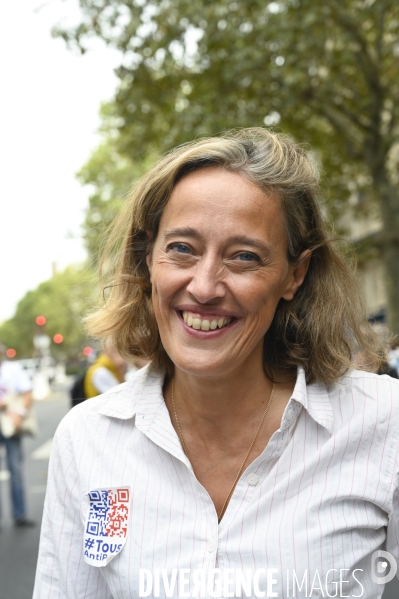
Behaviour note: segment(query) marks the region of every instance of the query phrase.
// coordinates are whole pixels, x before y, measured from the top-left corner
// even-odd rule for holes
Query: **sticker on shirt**
[[[112,488],[96,489],[86,493],[90,504],[88,517],[85,525],[84,538],[84,558],[86,563],[96,567],[106,566],[123,548],[127,539],[130,505],[130,487],[110,487]]]

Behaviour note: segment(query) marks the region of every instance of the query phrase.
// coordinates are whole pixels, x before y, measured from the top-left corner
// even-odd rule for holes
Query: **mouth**
[[[232,322],[237,320],[236,318],[217,315],[203,315],[196,313],[188,311],[179,311],[179,315],[187,326],[195,330],[208,331],[213,331],[224,328],[231,324]]]

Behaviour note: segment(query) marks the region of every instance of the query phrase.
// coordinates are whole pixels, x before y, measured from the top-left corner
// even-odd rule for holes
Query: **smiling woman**
[[[381,597],[383,586],[373,570],[377,550],[383,546],[398,558],[398,495],[399,397],[397,381],[354,369],[353,355],[360,347],[368,365],[377,368],[385,356],[367,321],[354,275],[328,233],[318,199],[318,172],[306,151],[288,138],[260,129],[249,129],[183,145],[160,160],[137,185],[113,229],[104,259],[109,297],[87,321],[92,334],[113,344],[123,356],[151,359],[151,363],[122,386],[76,408],[62,422],[54,442],[34,598],[57,592],[59,597],[228,596],[294,596],[305,584],[307,596],[336,596],[337,584],[343,596]]]

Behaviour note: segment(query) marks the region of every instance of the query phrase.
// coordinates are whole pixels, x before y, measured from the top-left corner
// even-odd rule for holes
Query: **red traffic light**
[[[6,352],[6,356],[9,358],[14,358],[16,355],[16,350],[12,348],[8,348]]]
[[[42,326],[46,324],[46,319],[45,317],[40,315],[36,317],[36,323],[38,326]]]
[[[83,354],[87,357],[93,354],[93,348],[89,347],[91,346],[86,346],[83,350]]]
[[[62,343],[64,339],[62,335],[60,334],[55,334],[53,338],[54,343],[59,344],[61,344]]]

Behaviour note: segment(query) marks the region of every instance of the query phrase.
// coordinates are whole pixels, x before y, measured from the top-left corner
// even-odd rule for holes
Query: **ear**
[[[282,298],[288,301],[293,299],[298,289],[302,284],[305,278],[309,265],[312,254],[311,250],[304,250],[299,257],[298,261],[293,265],[289,267],[289,273],[287,276],[287,282],[285,290],[282,296]]]

